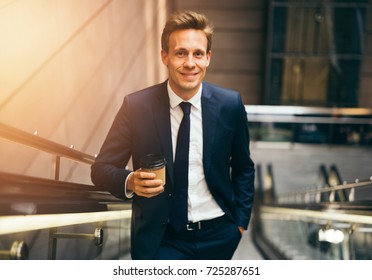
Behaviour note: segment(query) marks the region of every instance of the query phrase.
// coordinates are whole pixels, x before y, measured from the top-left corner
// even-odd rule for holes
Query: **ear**
[[[206,63],[206,67],[208,67],[210,63],[211,57],[212,52],[210,51],[209,51],[206,56],[206,61],[207,59]]]
[[[168,54],[166,51],[162,50],[161,51],[161,55],[162,63],[166,66],[168,66],[169,63]]]

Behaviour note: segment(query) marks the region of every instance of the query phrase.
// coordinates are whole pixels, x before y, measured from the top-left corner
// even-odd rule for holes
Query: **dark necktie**
[[[188,221],[188,178],[189,156],[190,128],[190,114],[191,104],[187,102],[183,102],[179,104],[183,111],[184,115],[179,128],[177,139],[175,158],[174,167],[174,178],[173,199],[171,211],[170,216],[170,223],[173,228],[178,231],[185,227]]]

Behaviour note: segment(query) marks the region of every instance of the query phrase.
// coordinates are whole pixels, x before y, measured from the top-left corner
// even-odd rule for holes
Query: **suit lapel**
[[[152,105],[152,109],[158,134],[158,139],[160,139],[163,154],[166,160],[167,164],[167,169],[168,177],[171,181],[171,185],[173,185],[173,159],[172,142],[171,133],[170,114],[170,110],[169,99],[167,91],[167,84],[166,82],[160,85],[159,90],[155,93],[156,95],[155,101]]]
[[[215,136],[217,120],[219,113],[218,105],[216,101],[213,97],[212,93],[208,87],[204,82],[203,84],[203,88],[201,100],[202,108],[202,113],[203,135],[203,157],[204,171],[206,176],[207,176],[211,162],[211,155],[213,151],[213,147]]]

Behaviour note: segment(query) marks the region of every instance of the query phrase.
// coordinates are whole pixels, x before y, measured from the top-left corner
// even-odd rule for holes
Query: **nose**
[[[186,67],[191,68],[195,66],[194,58],[192,54],[188,55],[185,59],[184,64],[183,62],[184,67]]]

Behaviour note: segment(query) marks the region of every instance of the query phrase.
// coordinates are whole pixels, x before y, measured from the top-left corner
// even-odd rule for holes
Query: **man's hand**
[[[150,198],[158,195],[164,192],[164,182],[160,179],[155,179],[156,174],[148,172],[141,171],[141,169],[139,169],[134,172],[130,174],[127,183],[127,191],[133,191],[136,195],[145,197]]]

